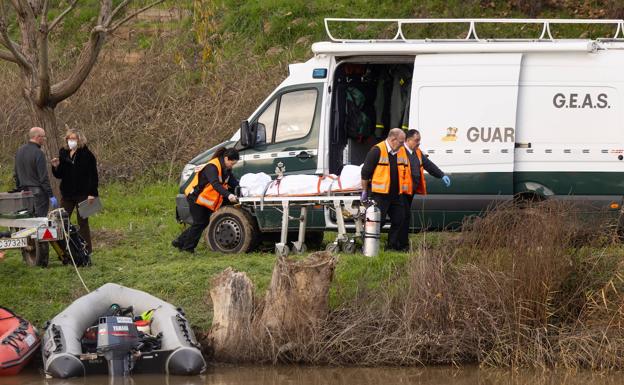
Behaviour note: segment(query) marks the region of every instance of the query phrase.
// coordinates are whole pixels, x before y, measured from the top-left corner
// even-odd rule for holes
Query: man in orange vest
[[[386,215],[390,217],[391,224],[386,249],[393,250],[400,250],[404,248],[401,242],[401,226],[405,221],[407,210],[405,206],[406,200],[403,196],[412,194],[412,180],[409,160],[406,149],[403,145],[405,138],[405,132],[397,127],[389,131],[387,139],[372,147],[367,155],[361,171],[362,189],[361,201],[366,201],[368,197],[368,190],[371,189],[371,199],[374,200],[381,212],[381,227],[385,224]]]
[[[428,157],[423,155],[419,147],[421,139],[419,131],[415,129],[411,129],[407,131],[406,138],[404,145],[408,155],[412,177],[413,193],[409,195],[404,195],[405,201],[405,206],[409,209],[411,209],[414,194],[427,195],[424,171],[426,171],[431,175],[442,180],[447,187],[450,187],[451,182],[449,177],[445,175],[443,171],[438,168]],[[405,249],[409,248],[409,231],[411,214],[407,214],[405,221],[401,227],[401,244]]]
[[[185,190],[190,211],[193,221],[192,225],[180,234],[177,238],[172,241],[172,245],[182,251],[193,253],[199,241],[204,230],[209,224],[211,214],[218,209],[224,203],[237,203],[237,196],[231,192],[238,186],[238,181],[232,174],[232,168],[240,158],[238,151],[233,148],[220,147],[215,153],[212,158],[201,170],[197,171]]]

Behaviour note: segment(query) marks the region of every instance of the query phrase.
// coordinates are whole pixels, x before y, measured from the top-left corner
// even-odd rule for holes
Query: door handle
[[[526,143],[520,143],[516,142],[514,145],[515,148],[531,148],[531,144],[530,142]]]
[[[296,155],[297,158],[302,159],[308,159],[312,158],[313,155],[312,155],[305,151],[301,151],[300,153]]]

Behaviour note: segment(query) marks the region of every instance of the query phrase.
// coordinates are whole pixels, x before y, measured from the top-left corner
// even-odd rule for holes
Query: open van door
[[[416,56],[412,84],[409,127],[417,129],[422,133],[421,150],[452,179],[452,186],[448,189],[439,181],[427,175],[428,196],[415,196],[412,209],[415,227],[446,226],[461,222],[464,216],[481,211],[500,200],[510,199],[513,195],[514,150],[519,78],[522,54],[516,53],[494,53],[490,54],[425,54]]]

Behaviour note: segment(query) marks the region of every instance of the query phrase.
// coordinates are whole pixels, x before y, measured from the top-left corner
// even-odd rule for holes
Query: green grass
[[[100,191],[105,210],[90,220],[94,241],[93,266],[79,270],[88,287],[92,290],[108,282],[113,282],[145,291],[185,309],[193,325],[202,330],[209,329],[212,315],[209,293],[211,279],[229,266],[247,273],[256,287],[256,295],[263,296],[269,282],[275,258],[273,253],[257,253],[233,255],[218,254],[208,250],[203,240],[193,254],[181,253],[169,244],[182,231],[182,226],[176,223],[174,213],[174,197],[177,189],[174,184],[137,182],[130,184],[115,183],[104,186]],[[0,264],[0,304],[7,306],[39,326],[62,310],[85,292],[73,268],[61,264],[53,252],[50,256],[50,265],[47,269],[25,266],[18,251],[11,250]],[[406,253],[382,253],[378,258],[370,258],[360,255],[340,255],[330,301],[333,306],[365,289],[375,289],[398,271],[402,271],[407,259]]]

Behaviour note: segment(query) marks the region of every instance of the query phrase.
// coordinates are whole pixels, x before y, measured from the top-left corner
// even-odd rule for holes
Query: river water
[[[177,385],[321,385],[329,384],[336,385],[383,385],[406,384],[439,385],[584,385],[612,385],[624,383],[624,379],[621,373],[608,374],[582,371],[578,372],[562,371],[516,371],[493,369],[480,369],[472,367],[455,368],[451,367],[416,368],[337,368],[284,366],[286,367],[242,366],[223,367],[212,367],[205,375],[189,377],[175,376],[138,375],[125,379],[112,379],[106,376],[96,376],[66,380],[46,379],[35,369],[30,369],[16,377],[0,377],[0,385],[150,385],[154,384]]]

